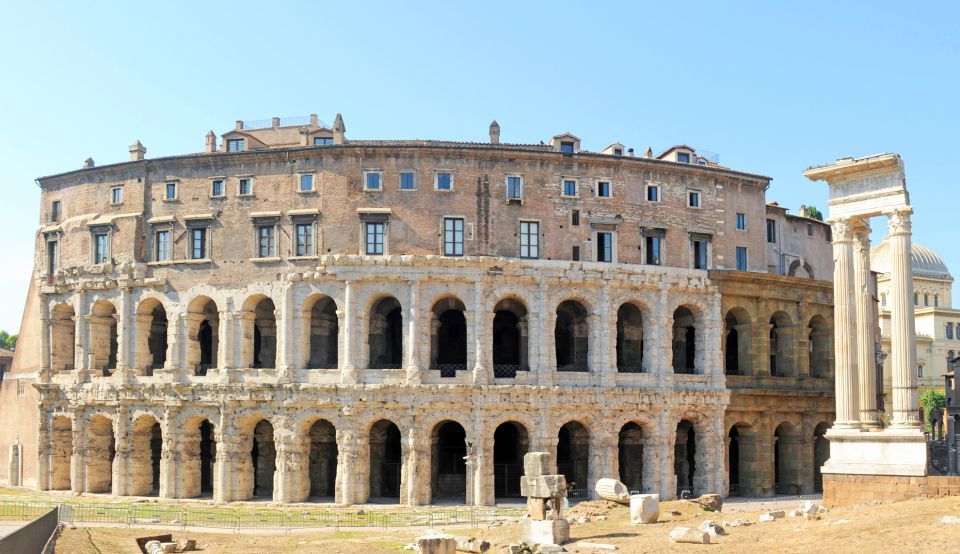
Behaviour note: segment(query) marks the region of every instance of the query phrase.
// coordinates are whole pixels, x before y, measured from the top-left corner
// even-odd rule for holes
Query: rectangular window
[[[170,230],[162,230],[156,232],[155,239],[155,261],[166,261],[170,260]]]
[[[365,253],[368,255],[382,255],[384,252],[384,232],[385,224],[381,222],[369,222],[365,224]]]
[[[211,184],[211,197],[224,197],[224,187],[223,180],[213,180]]]
[[[923,377],[923,369],[925,367],[921,364],[919,365],[918,366],[918,378],[922,379]]]
[[[597,232],[597,256],[596,260],[599,262],[612,262],[612,240],[613,236],[612,233],[602,232]]]
[[[25,397],[25,379],[17,379],[17,386],[16,393],[17,397]]]
[[[58,268],[59,252],[59,246],[58,241],[49,241],[47,244],[47,274],[52,278],[55,276]]]
[[[452,178],[452,174],[448,172],[438,172],[436,175],[436,190],[442,190],[447,191],[452,190],[453,182]]]
[[[736,213],[736,229],[741,231],[746,230],[745,213]]]
[[[661,248],[662,238],[658,236],[647,236],[645,239],[645,263],[649,265],[661,265]]]
[[[603,198],[609,198],[611,195],[610,182],[606,181],[597,181],[597,196]]]
[[[678,153],[677,154],[677,161],[681,163],[690,163],[690,154],[688,153],[680,152]]]
[[[512,200],[520,200],[522,197],[522,177],[518,176],[507,176],[507,199]]]
[[[742,271],[747,271],[748,262],[747,251],[747,247],[736,247],[736,266],[737,270]]]
[[[572,249],[572,261],[580,261],[580,247],[578,246],[573,246]]]
[[[165,184],[165,200],[175,200],[177,197],[177,184],[174,182],[170,182]]]
[[[382,189],[382,173],[378,171],[369,171],[365,173],[365,190],[378,191]]]
[[[333,141],[332,137],[314,137],[313,142],[314,145],[332,145]]]
[[[300,192],[313,192],[314,188],[313,175],[311,174],[301,174],[300,177]]]
[[[693,243],[694,269],[708,269],[708,244],[706,241],[694,240]]]
[[[698,208],[701,206],[700,197],[700,193],[697,191],[688,191],[688,207]]]
[[[563,196],[572,197],[577,196],[577,182],[574,180],[563,180]]]
[[[191,259],[198,260],[207,259],[207,246],[206,242],[207,230],[206,228],[195,228],[190,230],[190,247]]]
[[[812,223],[807,223],[807,232],[808,236],[812,237],[814,234],[813,227]]]
[[[464,220],[461,218],[444,218],[444,256],[462,256],[464,252]]]
[[[766,227],[767,243],[776,243],[776,221],[771,219],[766,219]]]
[[[262,258],[275,257],[275,225],[263,225],[258,227],[258,256]]]
[[[123,200],[123,187],[115,187],[111,189],[111,203],[115,205],[117,204],[121,204]]]
[[[946,338],[948,339],[952,339],[954,338],[954,334],[953,323],[947,323],[946,326]]]
[[[94,233],[94,264],[101,264],[107,262],[109,255],[109,235],[106,233]]]
[[[244,150],[244,145],[245,139],[227,139],[227,152],[240,152]]]
[[[313,254],[313,225],[310,223],[296,224],[296,246],[295,250],[296,256],[309,256]]]
[[[415,173],[407,171],[408,172],[401,172],[399,175],[399,186],[400,190],[415,190]]]
[[[561,153],[574,153],[574,142],[570,141],[561,141]]]
[[[579,226],[580,222],[580,214],[579,210],[572,210],[571,215],[571,225],[574,226]]]
[[[61,200],[55,200],[51,202],[51,207],[50,218],[51,222],[59,222],[61,215]]]
[[[647,200],[653,202],[659,202],[659,187],[654,185],[647,186]]]
[[[249,178],[240,178],[238,185],[238,194],[242,196],[247,196],[253,194],[252,189],[252,180]]]
[[[520,257],[525,258],[539,258],[539,222],[532,222],[520,221]]]

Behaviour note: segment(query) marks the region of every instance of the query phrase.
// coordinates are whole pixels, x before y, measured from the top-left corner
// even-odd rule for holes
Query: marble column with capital
[[[915,342],[916,338],[913,305],[912,257],[911,248],[911,208],[907,207],[888,213],[890,270],[891,274],[890,302],[891,320],[891,353],[888,359],[892,375],[893,427],[910,428],[919,428]]]
[[[860,407],[859,415],[862,427],[869,429],[880,429],[876,404],[876,390],[877,392],[874,330],[876,323],[871,286],[870,247],[870,226],[866,220],[860,220],[852,227],[854,244],[854,272],[855,306],[857,326],[856,338],[859,391],[858,399]]]
[[[859,429],[859,396],[856,342],[849,339],[857,336],[854,267],[854,244],[853,221],[846,219],[831,220],[833,237],[834,275],[835,348],[836,354],[835,388],[836,418],[833,428],[844,429]]]

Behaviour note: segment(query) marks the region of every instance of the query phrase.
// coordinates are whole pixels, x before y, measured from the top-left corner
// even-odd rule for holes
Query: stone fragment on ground
[[[474,554],[485,554],[490,548],[490,543],[484,540],[473,538],[456,537],[456,550],[459,552],[464,552]]]
[[[724,528],[720,524],[713,520],[705,520],[698,525],[697,529],[701,531],[706,532],[712,537],[723,536],[727,534]]]
[[[731,522],[724,521],[722,525],[725,527],[732,527],[749,526],[755,523],[749,520],[740,519],[736,519]]]
[[[785,517],[785,512],[781,510],[777,511],[770,511],[766,513],[760,515],[758,519],[759,522],[771,522]]]
[[[418,554],[455,554],[457,544],[456,539],[452,535],[435,533],[422,536],[417,538],[416,542]]]
[[[950,515],[946,515],[936,524],[939,526],[949,525],[960,524],[960,517]]]
[[[721,496],[718,494],[705,494],[691,501],[700,505],[702,509],[708,511],[721,512],[723,503]]]
[[[655,494],[638,494],[630,496],[630,513],[631,523],[636,524],[647,524],[656,523],[659,517],[659,495]]]
[[[595,488],[595,492],[600,498],[620,503],[626,505],[630,502],[630,496],[628,488],[619,480],[607,478],[603,478],[597,481]]]
[[[670,531],[668,537],[671,542],[678,543],[701,544],[710,544],[710,535],[703,531],[686,527],[677,527]]]

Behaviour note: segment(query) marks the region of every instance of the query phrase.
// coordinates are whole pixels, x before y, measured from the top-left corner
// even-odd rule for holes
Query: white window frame
[[[466,254],[466,243],[468,235],[468,224],[465,217],[456,215],[448,215],[442,217],[441,230],[441,251],[443,256],[448,257],[464,257]],[[458,243],[456,239],[457,232],[456,228],[449,232],[453,233],[453,241],[451,242],[453,253],[448,252],[447,231],[447,222],[459,221],[461,226],[459,231],[460,237],[459,245],[460,247],[460,253],[456,252],[456,247]]]
[[[561,177],[560,182],[560,196],[564,198],[579,198],[579,179],[575,178]],[[574,188],[574,195],[570,195],[566,194],[566,182],[573,182]]]
[[[695,242],[700,242],[705,245],[705,267],[698,269],[706,271],[712,269],[712,241],[708,240],[698,240],[691,237],[689,241],[690,263],[690,269],[697,269],[696,266],[697,261],[696,256]]]
[[[186,244],[187,256],[187,260],[196,261],[207,261],[211,260],[212,233],[210,224],[200,225],[202,224],[187,225],[187,231],[188,231]],[[194,232],[199,230],[203,231],[203,257],[198,258],[194,256]]]
[[[406,192],[417,191],[417,175],[416,171],[412,170],[400,170],[398,173],[397,190]],[[405,175],[408,174],[412,176],[412,180],[413,186],[410,188],[403,188],[403,175]]]
[[[255,196],[255,190],[254,177],[251,175],[245,175],[241,176],[237,176],[237,196],[246,198]],[[242,183],[245,179],[249,184],[249,192],[246,193],[242,192]]]
[[[165,202],[175,202],[179,200],[179,182],[176,180],[165,180],[162,195],[162,200]],[[174,188],[174,197],[168,197],[168,191],[171,184]]]
[[[117,186],[111,187],[111,200],[110,204],[114,206],[122,205],[124,200],[123,197],[123,192],[124,188],[121,184],[121,186]]]
[[[378,169],[363,170],[363,190],[366,192],[382,192],[384,188],[383,177],[383,171]],[[379,188],[369,188],[369,175],[374,175],[374,174],[378,175],[378,180]]]
[[[649,202],[660,203],[662,198],[660,187],[659,185],[651,184],[647,184],[645,190],[645,201]],[[654,189],[656,192],[656,200],[649,200],[649,194],[650,189]]]
[[[735,215],[735,226],[736,230],[741,231],[746,231],[746,214],[738,211]],[[742,219],[742,223],[743,221],[742,227],[740,224]]]
[[[226,196],[226,179],[223,177],[210,177],[210,182],[209,197],[214,199],[225,198]],[[214,194],[214,183],[220,182],[221,194],[217,195]]]
[[[613,198],[613,184],[612,180],[603,178],[595,179],[594,188],[594,196],[597,198],[601,198],[608,199]],[[607,183],[608,194],[605,196],[600,196],[600,183]]]
[[[279,258],[279,241],[278,224],[275,222],[271,223],[263,222],[255,222],[254,226],[255,232],[255,246],[254,257],[261,260],[268,259],[266,260]],[[263,254],[261,242],[261,232],[265,229],[271,230],[271,234],[270,238],[271,242],[268,247],[268,254]]]
[[[374,256],[388,255],[388,235],[389,221],[367,221],[361,220],[361,247],[361,255]],[[382,252],[378,253],[369,253],[367,248],[368,244],[368,225],[382,225],[381,239],[380,243]]]
[[[540,259],[540,254],[542,249],[540,228],[542,223],[538,220],[519,220],[518,244],[519,248],[519,257],[526,259]],[[524,237],[535,237],[535,244],[528,241],[528,244],[524,244]],[[529,225],[536,225],[536,233],[529,233]],[[528,225],[528,232],[524,233],[524,226]],[[524,248],[527,247],[527,255],[524,255]],[[535,255],[530,255],[534,248],[535,250]]]
[[[703,204],[702,191],[697,189],[687,189],[687,207],[695,209],[703,209]],[[696,194],[697,203],[695,206],[692,202],[691,194]]]
[[[172,242],[171,240],[173,231],[171,227],[162,227],[154,230],[154,238],[153,257],[155,262],[163,262],[172,261]],[[166,247],[166,256],[162,258],[160,256],[160,234],[165,232],[167,236]]]
[[[735,246],[735,269],[739,271],[749,271],[749,252],[747,247],[741,246]],[[739,253],[742,251],[744,255],[744,262],[742,269],[740,266]]]
[[[110,263],[112,256],[112,242],[111,237],[112,233],[109,228],[99,228],[97,229],[91,229],[92,246],[91,253],[91,260],[93,265],[101,265]],[[98,261],[98,252],[99,242],[98,237],[102,235],[105,237],[105,250],[102,261]]]
[[[594,261],[600,263],[617,263],[617,231],[608,230],[595,230],[592,237],[593,241]],[[599,237],[602,233],[610,236],[610,260],[601,260],[599,254]]]
[[[455,188],[455,178],[453,170],[438,169],[434,171],[434,190],[440,192],[452,192]],[[443,189],[439,188],[439,178],[441,174],[445,174],[449,175],[450,180],[449,184],[449,188]]]
[[[506,202],[523,202],[524,194],[524,180],[522,175],[514,174],[509,174],[505,176],[505,184]],[[519,195],[514,197],[510,195],[510,179],[519,179]]]
[[[303,194],[317,194],[317,183],[316,174],[313,172],[305,172],[297,174],[297,189],[298,193]],[[311,181],[311,188],[308,190],[304,190],[303,185],[303,177],[309,177]]]
[[[666,238],[665,234],[641,233],[641,262],[644,265],[659,266],[664,266],[665,248]],[[659,239],[659,252],[657,258],[657,263],[652,263],[648,262],[649,249],[647,245],[647,239]]]
[[[315,257],[317,250],[317,226],[315,221],[299,220],[293,220],[293,254],[295,258]],[[299,237],[299,227],[306,227],[310,229],[310,243],[304,253],[299,253],[298,249],[300,248]]]

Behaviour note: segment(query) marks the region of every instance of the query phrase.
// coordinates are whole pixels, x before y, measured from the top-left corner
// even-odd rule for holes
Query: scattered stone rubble
[[[630,513],[631,523],[636,524],[644,524],[657,523],[659,516],[659,495],[655,494],[638,494],[630,496]]]
[[[595,492],[601,499],[613,501],[625,505],[630,505],[630,496],[628,488],[619,480],[607,478],[603,478],[598,480],[595,487]]]
[[[670,541],[676,543],[706,544],[710,544],[710,535],[706,532],[700,530],[686,527],[677,527],[670,531],[669,536]]]
[[[949,525],[960,524],[960,517],[950,515],[946,515],[936,524],[939,526]]]
[[[712,537],[725,536],[727,533],[722,525],[713,520],[705,520],[698,525],[698,530],[708,533]]]
[[[772,522],[777,519],[781,519],[785,517],[785,512],[782,510],[775,511],[769,511],[766,513],[760,515],[758,519],[759,522]]]

